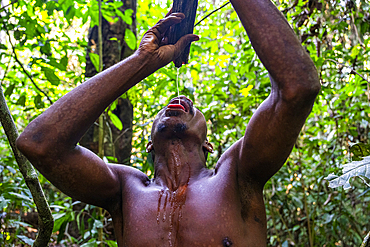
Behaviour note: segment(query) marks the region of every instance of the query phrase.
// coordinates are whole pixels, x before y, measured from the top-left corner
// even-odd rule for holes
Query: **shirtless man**
[[[40,116],[30,123],[17,141],[17,146],[43,175],[64,192],[76,199],[102,207],[109,211],[113,219],[117,242],[120,247],[176,246],[180,247],[199,246],[221,246],[253,247],[266,246],[266,217],[263,196],[264,183],[283,165],[291,150],[320,89],[320,85],[314,64],[283,16],[269,0],[231,0],[260,59],[269,72],[272,86],[271,94],[257,110],[246,127],[245,135],[224,153],[215,166],[214,171],[205,168],[205,151],[211,151],[212,147],[206,140],[206,121],[202,113],[185,97],[173,99],[158,114],[153,124],[151,141],[147,147],[147,152],[154,152],[155,179],[150,180],[144,173],[131,167],[105,163],[93,153],[77,145],[79,139],[110,103],[144,78],[175,59],[188,43],[198,39],[197,35],[185,35],[174,45],[161,44],[161,40],[169,27],[181,21],[185,15],[178,13],[172,14],[159,22],[145,34],[137,51],[130,57],[90,79],[60,99]]]

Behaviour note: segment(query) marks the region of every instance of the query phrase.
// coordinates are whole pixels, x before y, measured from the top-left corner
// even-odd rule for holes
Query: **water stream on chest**
[[[156,219],[158,225],[168,222],[169,224],[169,229],[167,239],[168,237],[168,247],[176,247],[177,245],[176,241],[177,235],[179,230],[180,222],[183,216],[182,214],[183,206],[185,205],[186,199],[187,188],[189,183],[190,177],[190,168],[189,170],[189,174],[187,182],[185,184],[178,187],[173,190],[166,188],[159,190],[158,201],[157,215]]]

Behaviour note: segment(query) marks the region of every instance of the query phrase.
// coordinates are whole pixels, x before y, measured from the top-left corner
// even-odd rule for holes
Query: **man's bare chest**
[[[241,216],[241,205],[237,190],[231,185],[221,185],[211,180],[180,186],[177,190],[173,191],[156,186],[139,187],[135,185],[128,189],[128,193],[126,193],[122,208],[123,222],[122,233],[124,246],[227,246],[244,246],[240,243],[248,237],[247,225]]]

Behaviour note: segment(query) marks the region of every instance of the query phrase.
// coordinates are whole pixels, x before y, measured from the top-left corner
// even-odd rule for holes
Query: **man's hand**
[[[160,68],[166,65],[170,62],[176,59],[181,53],[184,48],[191,42],[199,40],[198,36],[193,34],[189,34],[182,37],[179,40],[176,44],[167,44],[167,39],[166,34],[169,28],[173,25],[180,23],[185,17],[185,15],[181,13],[172,13],[163,19],[159,21],[156,25],[146,32],[142,39],[137,52],[138,54],[146,56],[152,65],[156,67],[155,70]]]

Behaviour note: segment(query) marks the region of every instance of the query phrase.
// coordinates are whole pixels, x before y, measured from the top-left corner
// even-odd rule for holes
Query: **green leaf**
[[[361,176],[370,179],[370,156],[366,156],[360,161],[356,161],[343,165],[343,175],[339,176],[339,177],[333,174],[329,174],[325,179],[330,182],[329,183],[329,187],[333,188],[337,188],[338,187],[343,186],[344,189],[348,189],[352,187],[351,186],[349,182],[352,177],[356,177]]]
[[[70,25],[72,22],[73,17],[75,16],[76,10],[74,6],[72,4],[71,7],[70,5],[65,13],[65,17]]]
[[[54,58],[49,58],[50,62],[49,60],[48,64],[54,67],[60,69],[58,70],[65,71],[66,69],[66,68],[61,62],[60,60],[59,62]]]
[[[10,96],[12,93],[15,87],[15,85],[13,84],[11,85],[5,90],[4,95],[6,96]]]
[[[65,213],[65,212],[63,213],[53,214],[54,221],[53,232],[60,231],[65,225],[67,223],[71,220],[71,213],[69,212]]]
[[[132,19],[132,15],[134,11],[131,9],[127,9],[124,14],[125,16],[125,21],[128,25],[132,25],[133,20]]]
[[[0,211],[1,211],[5,208],[7,207],[9,201],[10,203],[10,200],[6,199],[2,196],[0,196]]]
[[[107,240],[103,241],[107,244],[108,244],[109,247],[117,247],[118,246],[116,241],[110,240]]]
[[[89,55],[90,59],[94,66],[97,72],[99,72],[99,55],[94,53],[89,53]]]
[[[235,47],[230,44],[226,43],[225,43],[223,47],[225,50],[226,51],[229,53],[235,53]]]
[[[69,57],[65,56],[60,60],[60,65],[61,65],[63,69],[60,70],[65,71],[66,71],[66,70],[68,63],[68,58]]]
[[[81,247],[96,247],[97,245],[97,244],[96,240],[92,242],[88,242],[81,245]]]
[[[126,43],[131,50],[135,50],[136,46],[136,37],[134,33],[129,29],[126,28],[125,32],[125,36],[124,39]]]
[[[28,245],[32,246],[34,242],[34,240],[29,238],[26,236],[21,235],[17,235],[17,239],[18,238],[22,241]]]
[[[362,157],[369,156],[370,154],[370,145],[368,144],[358,143],[352,146],[351,145],[350,152],[353,154],[352,159],[354,161],[358,161],[362,160]]]
[[[44,107],[44,102],[42,101],[42,97],[39,93],[36,97],[35,95],[34,102],[34,103],[37,109],[45,108]]]
[[[123,128],[123,125],[121,121],[115,114],[111,113],[112,114],[109,114],[110,119],[116,128],[120,130],[120,132]]]
[[[45,76],[50,83],[55,86],[58,86],[60,82],[60,80],[58,76],[56,76],[53,70],[49,68],[43,67],[42,70],[43,71]]]
[[[4,44],[0,44],[0,49],[7,50],[7,48]]]
[[[93,228],[103,228],[104,227],[103,223],[99,220],[95,220],[93,226]]]
[[[248,85],[247,87],[240,90],[240,91],[244,97],[247,97],[248,96],[250,91],[253,87],[253,85]]]
[[[121,1],[116,1],[114,2],[113,3],[114,7],[117,9],[123,6],[123,2]]]
[[[51,50],[50,41],[46,41],[44,44],[40,44],[40,51],[44,54],[48,56],[51,55]]]
[[[21,194],[13,192],[9,192],[10,195],[13,195],[20,199],[21,199],[32,202],[32,199],[31,198]]]
[[[18,105],[25,106],[26,98],[26,97],[27,96],[23,95],[17,100],[16,104]]]
[[[133,9],[126,9],[125,11],[125,15],[128,16],[130,16],[131,17],[134,12]]]
[[[109,11],[102,11],[102,14],[105,19],[109,22],[113,23],[117,21],[119,19],[115,18],[114,20],[112,16],[115,16]]]
[[[322,224],[327,224],[331,222],[333,219],[335,215],[333,214],[325,214],[323,218],[324,219],[324,223]]]

